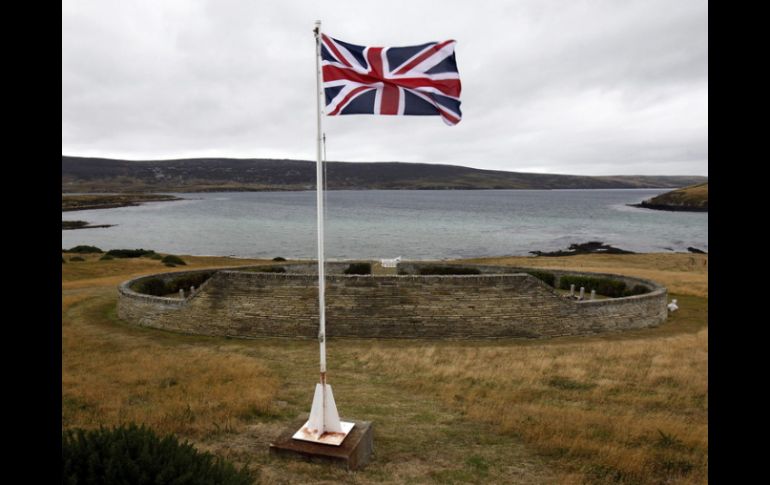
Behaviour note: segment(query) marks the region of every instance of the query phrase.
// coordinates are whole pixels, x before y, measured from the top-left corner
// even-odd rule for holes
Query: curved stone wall
[[[483,272],[479,275],[422,276],[406,275],[380,276],[348,276],[333,268],[327,276],[327,337],[382,338],[484,338],[517,337],[537,338],[570,335],[582,335],[655,326],[667,318],[667,293],[665,288],[651,281],[622,276],[531,268],[552,273],[558,278],[563,275],[605,276],[623,280],[630,285],[643,284],[652,291],[646,294],[621,298],[577,301],[558,295],[552,288],[533,276],[519,272],[525,268],[474,266]],[[125,282],[119,286],[118,317],[134,324],[186,333],[250,338],[263,337],[288,337],[317,338],[318,319],[317,276],[312,274],[272,273],[249,272],[242,269],[219,270],[191,294],[187,291],[184,299],[152,296],[135,292],[130,288],[144,279],[155,277],[169,278],[198,272],[169,273],[143,277]]]

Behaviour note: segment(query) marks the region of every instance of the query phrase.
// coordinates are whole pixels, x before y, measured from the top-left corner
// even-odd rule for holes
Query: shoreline
[[[62,192],[62,212],[68,212],[82,210],[107,209],[134,206],[138,206],[146,202],[160,202],[184,200],[184,198],[171,195],[151,193],[146,193],[138,194],[134,193],[124,194],[119,193],[113,194],[88,194],[68,195]]]
[[[673,212],[690,212],[709,213],[707,208],[694,207],[686,206],[677,206],[661,204],[648,204],[644,202],[637,204],[627,204],[627,206],[632,207],[645,209],[658,210]]]

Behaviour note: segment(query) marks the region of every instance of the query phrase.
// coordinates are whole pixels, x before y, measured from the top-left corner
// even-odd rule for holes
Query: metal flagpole
[[[317,189],[316,193],[317,205],[318,253],[319,329],[318,335],[320,355],[320,381],[316,386],[314,397],[309,419],[301,429],[294,434],[293,438],[302,440],[334,445],[340,445],[354,425],[354,423],[340,421],[330,384],[326,384],[326,330],[325,297],[324,244],[324,196],[323,192],[324,178],[322,159],[322,143],[323,139],[321,102],[322,98],[321,65],[321,22],[316,20],[314,29],[316,44],[316,72],[317,84],[316,88],[317,128]]]
[[[321,93],[322,88],[321,81],[320,50],[321,21],[316,21],[316,70],[317,86],[316,90],[317,100],[317,175],[317,204],[318,254],[319,296],[319,332],[318,337],[320,345],[320,383],[324,386],[326,379],[326,356],[325,333],[325,284],[324,261],[324,224],[322,146],[322,132]]]

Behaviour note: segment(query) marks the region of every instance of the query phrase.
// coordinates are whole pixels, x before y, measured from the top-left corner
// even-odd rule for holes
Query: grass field
[[[590,337],[537,340],[442,341],[332,340],[327,343],[330,379],[342,417],[374,421],[375,460],[363,470],[351,473],[325,466],[273,459],[268,454],[268,443],[301,413],[308,413],[318,369],[317,342],[283,339],[244,340],[184,335],[127,325],[116,317],[117,284],[133,276],[169,270],[158,261],[145,258],[98,261],[98,255],[85,255],[86,261],[62,264],[62,428],[108,426],[130,421],[147,424],[161,432],[173,432],[207,450],[255,469],[261,483],[560,483],[685,484],[707,482],[708,336],[708,271],[706,255],[650,254],[646,255],[590,255],[561,258],[495,258],[472,262],[613,272],[653,279],[669,287],[671,297],[679,299],[680,310],[658,328]],[[188,264],[178,270],[274,262],[182,256]]]

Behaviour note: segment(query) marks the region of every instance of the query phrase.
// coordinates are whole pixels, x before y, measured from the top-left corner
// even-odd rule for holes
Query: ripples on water
[[[581,190],[527,191],[509,190],[430,191],[334,191],[326,193],[326,255],[331,259],[367,258],[374,259],[402,256],[406,259],[433,259],[509,255],[526,255],[529,251],[565,249],[572,243],[596,240],[636,252],[686,251],[687,246],[708,250],[708,213],[654,211],[626,206],[667,191],[663,189],[634,190]],[[92,224],[117,224],[111,228],[62,231],[62,248],[68,248],[80,244],[96,245],[105,250],[121,248],[146,248],[165,253],[270,258],[278,256],[313,260],[316,256],[316,211],[314,191],[301,192],[262,192],[173,194],[187,199],[181,201],[148,203],[140,206],[62,213],[62,220],[85,220]]]

